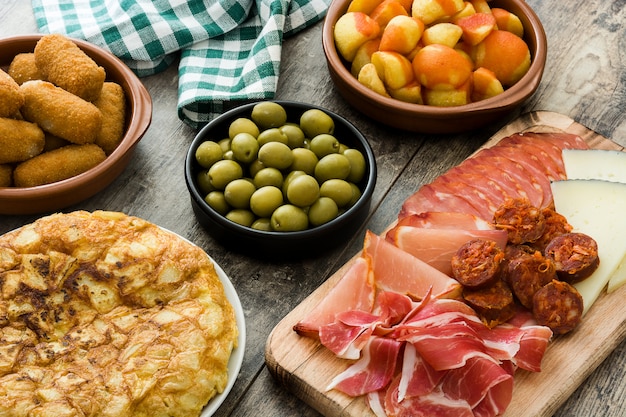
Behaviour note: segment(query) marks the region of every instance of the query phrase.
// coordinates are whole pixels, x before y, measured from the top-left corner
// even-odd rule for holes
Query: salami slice
[[[419,190],[407,199],[404,203],[401,209],[398,217],[401,219],[412,214],[417,214],[434,211],[451,212],[464,213],[474,215],[484,219],[484,217],[480,211],[465,199],[449,191],[445,191],[437,187],[433,187],[430,183],[422,186]]]
[[[506,158],[522,166],[529,174],[529,180],[539,184],[544,195],[542,207],[550,206],[553,204],[549,178],[546,175],[544,168],[537,158],[533,158],[530,154],[523,152],[514,147],[506,146],[495,146],[495,147],[483,149],[475,157],[501,157]]]

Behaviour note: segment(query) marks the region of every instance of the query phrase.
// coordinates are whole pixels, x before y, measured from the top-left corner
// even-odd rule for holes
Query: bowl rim
[[[392,109],[408,115],[415,114],[434,119],[446,119],[452,114],[476,114],[490,112],[496,107],[501,108],[514,106],[535,92],[539,85],[544,71],[547,55],[547,37],[543,26],[539,18],[531,7],[523,0],[493,0],[494,3],[508,2],[513,4],[523,11],[524,15],[519,18],[528,21],[528,26],[533,28],[532,32],[525,29],[525,38],[531,41],[535,48],[529,69],[524,76],[513,85],[497,96],[464,105],[445,107],[430,106],[422,104],[408,103],[380,95],[361,84],[351,73],[345,65],[336,48],[333,35],[334,24],[339,17],[346,12],[351,0],[332,0],[324,21],[322,32],[322,44],[327,59],[327,63],[350,88],[372,104],[388,111]]]
[[[63,193],[68,192],[77,187],[87,185],[107,172],[115,168],[119,162],[141,139],[145,134],[151,122],[153,105],[151,97],[146,88],[136,74],[120,59],[105,49],[81,39],[68,37],[101,66],[104,66],[102,62],[98,62],[98,57],[106,57],[114,66],[123,78],[131,97],[126,98],[127,102],[132,102],[133,106],[128,117],[129,122],[125,133],[120,143],[116,148],[104,161],[87,171],[67,179],[47,184],[31,187],[0,187],[0,198],[24,201],[31,201],[40,200]],[[37,42],[44,34],[32,34],[12,36],[0,39],[0,47],[12,43],[26,46]]]
[[[262,99],[257,101],[247,103],[229,110],[211,121],[198,132],[189,147],[185,160],[185,180],[192,199],[201,209],[203,213],[207,215],[215,222],[225,229],[229,229],[234,233],[239,233],[243,236],[257,239],[262,237],[275,239],[277,241],[289,241],[318,238],[323,236],[345,222],[358,215],[363,208],[369,205],[375,188],[377,177],[377,168],[374,154],[370,144],[358,128],[352,123],[341,115],[320,106],[291,100]],[[286,232],[257,230],[233,222],[217,212],[208,205],[196,187],[193,172],[195,157],[195,150],[203,141],[208,140],[204,137],[214,127],[250,109],[256,104],[263,101],[269,101],[303,110],[314,108],[320,109],[330,115],[333,119],[341,121],[362,145],[365,150],[364,155],[368,168],[367,176],[362,180],[365,185],[361,196],[357,202],[343,213],[327,223],[301,231]]]

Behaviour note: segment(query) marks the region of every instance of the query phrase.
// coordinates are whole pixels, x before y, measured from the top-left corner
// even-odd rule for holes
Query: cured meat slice
[[[468,202],[465,198],[459,196],[450,191],[441,190],[441,187],[433,187],[432,184],[426,184],[404,202],[399,214],[400,219],[409,215],[435,211],[464,213],[478,216],[482,218],[481,211]]]
[[[399,225],[389,230],[386,234],[386,239],[396,246],[418,258],[447,275],[452,276],[451,260],[458,249],[464,244],[475,239],[495,240],[500,247],[505,247],[507,239],[507,232],[503,230],[472,230],[450,229],[433,229]]]
[[[433,391],[445,375],[446,371],[438,371],[434,369],[418,354],[416,349],[412,344],[408,343],[404,347],[401,375],[398,386],[398,400],[401,401],[405,398],[425,395]]]
[[[551,199],[549,187],[550,181],[544,177],[538,178],[530,171],[525,168],[522,164],[513,160],[489,151],[485,152],[481,151],[476,156],[467,160],[462,163],[470,162],[478,164],[501,171],[508,174],[517,182],[527,195],[529,200],[535,202],[537,207],[544,207],[544,198]],[[545,192],[545,186],[549,188]]]
[[[529,173],[529,180],[539,184],[544,194],[543,203],[541,207],[546,207],[552,205],[552,196],[550,186],[550,181],[546,174],[543,164],[535,157],[514,147],[508,146],[496,146],[480,150],[474,157],[488,158],[499,157],[507,158],[511,161],[520,165]]]
[[[534,203],[538,207],[540,207],[543,199],[543,192],[535,188],[528,178],[528,172],[524,172],[516,177],[514,174],[504,170],[488,159],[484,158],[469,158],[455,168],[461,172],[478,174],[495,182],[512,198],[526,198]],[[508,164],[515,165],[508,170],[524,169],[517,164]]]
[[[317,338],[320,327],[334,322],[336,314],[346,311],[357,310],[371,312],[375,301],[375,290],[373,273],[369,260],[365,258],[359,257],[355,261],[326,296],[299,322],[293,328],[299,335]]]
[[[494,415],[500,414],[506,409],[512,398],[513,384],[513,376],[504,369],[494,360],[490,358],[476,357],[469,360],[465,367],[448,371],[442,381],[442,389],[448,396],[454,399],[467,401],[471,408],[475,408],[489,395],[489,400],[494,401],[497,405]]]
[[[531,143],[519,143],[515,144],[501,145],[497,148],[502,148],[511,147],[526,154],[526,158],[530,158],[543,165],[544,169],[544,173],[548,178],[549,180],[553,181],[565,179],[565,173],[561,157],[559,154],[558,159],[553,158],[552,155],[546,152],[546,147]]]
[[[577,135],[564,132],[524,132],[523,135],[528,137],[532,136],[544,142],[548,142],[562,149],[590,149],[589,145],[584,139]]]
[[[443,175],[430,185],[437,190],[455,195],[465,200],[478,211],[478,215],[485,220],[489,220],[499,204],[494,197],[486,194],[482,190],[459,181],[456,181]]]
[[[454,212],[444,212],[438,211],[436,212],[424,212],[407,216],[399,220],[397,225],[402,226],[411,226],[423,228],[440,229],[467,230],[494,230],[494,225],[490,222],[471,214]]]
[[[498,206],[507,198],[511,198],[511,195],[497,182],[489,178],[477,173],[467,172],[462,172],[455,168],[436,179],[432,184],[436,186],[441,182],[454,185],[456,187],[458,183],[463,188],[461,196],[465,196],[464,192],[470,192],[470,190],[475,190],[477,194],[481,196],[483,201],[479,203],[473,204],[473,198],[470,202],[474,205],[480,204],[481,207],[488,206],[486,207]],[[475,194],[472,192],[472,196]]]
[[[424,298],[431,291],[434,297],[455,297],[460,294],[461,286],[457,281],[427,264],[419,259],[397,247],[383,238],[367,230],[363,250],[364,256],[369,256],[375,279],[376,286],[379,290],[390,291],[408,295],[417,300]]]
[[[360,396],[383,388],[389,384],[393,378],[400,349],[402,344],[398,341],[386,338],[371,337],[363,351],[363,356],[356,362],[334,378],[330,383],[326,390],[337,389],[351,396]]]
[[[526,133],[514,134],[503,139],[497,144],[500,146],[520,146],[525,151],[535,155],[548,164],[547,166],[553,175],[558,175],[559,179],[565,179],[565,171],[562,156],[562,148],[558,145],[556,141],[551,140],[547,134],[535,133],[530,132]]]
[[[445,417],[475,417],[472,409],[466,401],[462,400],[454,400],[447,396],[440,388],[436,389],[425,395],[415,396],[409,398],[405,398],[401,401],[398,400],[398,394],[399,378],[395,378],[387,392],[385,399],[385,409],[388,415],[399,417],[428,417],[432,416]]]

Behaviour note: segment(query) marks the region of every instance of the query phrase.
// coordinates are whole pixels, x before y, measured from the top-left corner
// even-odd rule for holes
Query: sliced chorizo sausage
[[[532,205],[528,199],[520,198],[508,199],[498,207],[494,214],[493,222],[498,229],[506,230],[508,234],[508,241],[512,244],[519,244],[533,242],[539,239],[543,234],[545,227],[545,219],[541,209]]]
[[[485,325],[491,328],[499,324],[505,323],[515,315],[515,303],[512,291],[502,279],[498,279],[489,286],[476,289],[465,287],[462,294],[465,301],[468,305],[474,309]]]
[[[543,252],[548,243],[557,236],[572,232],[572,227],[564,216],[558,213],[552,208],[544,208],[542,211],[545,222],[545,227],[542,236],[532,244],[534,247]]]
[[[480,287],[489,284],[499,277],[501,263],[504,258],[504,252],[495,241],[484,239],[473,239],[461,246],[452,258],[451,263],[453,275],[456,280],[464,286],[474,288]]]
[[[545,256],[553,262],[555,266],[558,278],[567,282],[572,283],[578,282],[586,278],[596,270],[599,264],[598,249],[596,241],[591,237],[582,233],[568,233],[554,237],[546,247],[545,252]]]
[[[536,292],[533,298],[532,312],[538,324],[546,326],[552,330],[554,334],[561,335],[572,331],[581,321],[583,310],[583,298],[576,288],[566,282],[557,280],[553,280]]]
[[[549,259],[545,258],[541,252],[537,251],[530,253],[521,250],[517,257],[510,259],[507,263],[507,268],[504,272],[506,276],[505,278],[517,298],[524,307],[531,309],[533,304],[533,296],[538,290],[548,283],[557,278],[554,264]]]

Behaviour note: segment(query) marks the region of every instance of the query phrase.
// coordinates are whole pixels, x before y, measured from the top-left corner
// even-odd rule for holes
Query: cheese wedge
[[[626,255],[626,217],[624,213],[626,206],[626,184],[599,180],[574,180],[555,181],[551,185],[556,211],[565,216],[576,231],[588,234],[595,239],[598,244],[598,252],[600,259],[599,267],[590,277],[574,285],[583,296],[585,313],[597,298],[615,273],[619,269],[621,279],[626,279],[623,268],[619,267]],[[622,283],[615,281],[612,287],[615,288]]]
[[[590,149],[585,150],[575,149],[563,149],[562,156],[566,174],[568,179],[596,179],[609,181],[626,183],[626,152],[612,150]]]
[[[626,183],[626,152],[612,150],[590,149],[586,150],[576,149],[564,149],[562,155],[566,174],[568,179],[592,179]],[[607,291],[610,293],[626,282],[626,254],[620,264],[608,282]]]

